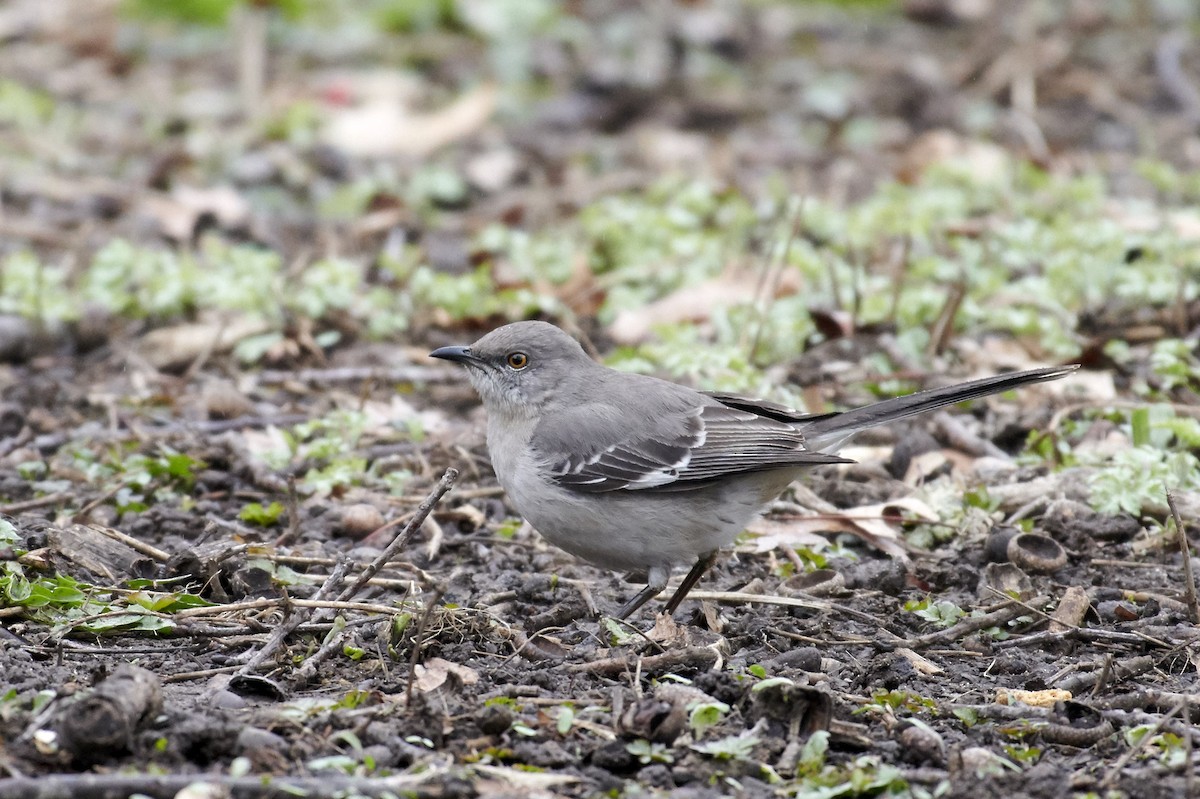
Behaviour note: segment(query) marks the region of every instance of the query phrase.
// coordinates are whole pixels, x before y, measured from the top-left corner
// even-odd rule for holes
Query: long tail
[[[808,422],[800,422],[810,449],[821,451],[834,450],[854,434],[866,429],[929,412],[950,405],[1002,392],[1028,384],[1058,379],[1076,371],[1078,364],[1058,367],[1048,367],[988,377],[945,387],[931,389],[887,400],[844,412],[818,417]]]

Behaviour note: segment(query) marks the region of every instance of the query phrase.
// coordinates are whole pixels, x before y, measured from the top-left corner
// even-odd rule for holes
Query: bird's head
[[[558,328],[546,322],[527,321],[506,325],[487,334],[469,346],[447,346],[434,350],[429,356],[459,363],[466,367],[468,376],[488,411],[521,416],[538,414],[547,402],[555,398],[566,379],[596,365],[575,340]]]

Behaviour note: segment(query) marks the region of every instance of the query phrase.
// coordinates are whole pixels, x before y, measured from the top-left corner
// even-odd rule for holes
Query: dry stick
[[[1185,793],[1189,796],[1196,796],[1194,781],[1195,774],[1194,761],[1194,744],[1190,732],[1184,736],[1186,747]],[[1183,712],[1183,719],[1186,731],[1191,729],[1191,704],[1184,700],[1181,704]]]
[[[199,616],[218,615],[227,613],[278,607],[336,611],[349,610],[377,613],[398,613],[401,609],[394,606],[367,602],[346,601],[322,599],[266,598],[260,598],[226,605],[216,605],[186,609],[173,614],[159,614],[162,618],[189,619]],[[102,618],[121,611],[110,611],[82,620],[86,621],[96,618]],[[332,572],[325,580],[336,575]]]
[[[288,518],[288,529],[277,538],[274,543],[275,548],[293,542],[300,533],[300,520],[295,475],[287,475],[286,509]]]
[[[1098,698],[1111,675],[1114,659],[1112,653],[1110,652],[1105,655],[1100,672],[1092,689],[1091,694],[1093,698]]]
[[[386,383],[458,383],[467,381],[460,370],[440,367],[414,366],[403,366],[390,368],[368,367],[356,367],[294,370],[296,371],[268,370],[259,373],[258,382],[265,385],[276,385],[290,382],[309,383],[324,385],[337,382],[357,383],[368,380]]]
[[[437,767],[418,775],[399,775],[388,777],[354,777],[326,774],[308,777],[253,775],[239,777],[217,774],[40,774],[35,777],[0,778],[0,795],[9,799],[43,799],[47,797],[71,797],[75,799],[106,799],[117,796],[144,795],[158,797],[176,796],[193,784],[211,785],[223,789],[223,793],[213,793],[239,799],[289,799],[298,795],[307,796],[351,795],[373,797],[404,795],[424,799],[446,796],[438,781],[449,776],[449,770]]]
[[[308,612],[295,612],[274,630],[265,645],[249,659],[236,674],[241,675],[249,674],[282,646],[287,637],[313,614]],[[340,586],[347,568],[347,563],[340,563],[334,567],[330,575],[314,595],[314,599],[323,600]]]
[[[343,643],[350,628],[343,624],[341,628],[331,630],[317,651],[304,660],[303,664],[288,677],[295,686],[305,686],[314,676],[317,668],[335,652],[342,648]]]
[[[1182,520],[1176,504],[1173,491],[1167,490],[1166,495],[1167,503],[1175,523],[1184,569],[1186,584],[1186,597],[1189,610],[1190,620],[1193,624],[1200,623],[1200,602],[1197,597],[1197,590],[1193,572],[1191,552]]]
[[[1141,737],[1137,744],[1126,751],[1111,767],[1099,784],[1100,789],[1108,788],[1119,775],[1120,771],[1160,733],[1167,722],[1180,712],[1187,704],[1181,702],[1160,718],[1152,730]]]
[[[638,658],[638,667],[646,671],[665,671],[683,667],[690,667],[706,670],[712,669],[722,656],[712,648],[694,646],[678,650],[669,651],[664,654]],[[586,673],[612,676],[619,675],[629,670],[633,664],[625,657],[613,657],[583,663],[571,664],[565,668],[570,673]]]
[[[77,521],[87,519],[90,512],[116,495],[125,485],[122,481],[118,483],[102,493],[91,501],[87,503],[74,514],[72,518]]]
[[[254,415],[225,420],[213,420],[181,423],[177,422],[168,423],[158,427],[134,430],[129,429],[103,430],[87,434],[87,440],[92,443],[126,441],[134,438],[150,441],[168,437],[178,434],[194,434],[199,433],[214,434],[232,430],[273,426],[286,427],[308,421],[310,416],[302,414],[282,414],[277,416],[262,416]],[[69,433],[52,433],[39,436],[29,442],[31,447],[44,450],[60,448],[73,439]]]
[[[100,525],[91,525],[93,529],[111,539],[118,541],[143,554],[161,563],[167,562],[170,558],[170,554],[138,539],[132,537],[118,530]]]
[[[734,603],[765,604],[838,612],[876,627],[895,644],[906,640],[888,630],[879,619],[868,614],[839,604],[820,600],[814,600],[743,592],[701,591],[694,590],[689,593],[689,599]]]
[[[907,643],[908,647],[914,649],[925,646],[949,642],[986,628],[1001,625],[1020,615],[1024,611],[1030,609],[1029,605],[1043,605],[1051,599],[1048,595],[1040,595],[1031,599],[1027,605],[1002,594],[1009,601],[999,609],[977,617],[965,618],[951,627],[911,639]]]
[[[986,586],[987,590],[1002,597],[1008,598],[1014,603],[1023,607],[1030,612],[1041,617],[1047,621],[1053,621],[1063,625],[1069,629],[1057,634],[1065,637],[1067,632],[1081,630],[1078,626],[1054,619],[1051,615],[1020,600],[1009,598],[1006,593],[991,586]],[[1157,638],[1136,631],[1131,633],[1144,642],[1168,649],[1174,648],[1172,644]],[[1042,601],[1049,601],[1048,597]]]
[[[1109,671],[1108,678],[1119,683],[1156,668],[1163,656],[1139,656],[1114,660]],[[1069,691],[1073,694],[1078,694],[1096,684],[1099,675],[1096,671],[1048,681],[1057,688]]]
[[[413,514],[403,529],[392,541],[338,596],[338,601],[345,601],[357,594],[399,551],[405,547],[437,503],[453,486],[459,475],[459,471],[452,467],[447,469],[438,483]],[[380,529],[399,524],[398,519]]]
[[[222,319],[217,326],[215,333],[205,341],[196,356],[181,375],[180,382],[184,385],[191,382],[209,359],[220,343],[228,328],[229,324],[229,319]]]
[[[60,492],[29,500],[0,505],[0,514],[13,515],[30,510],[35,510],[40,508],[59,504],[75,497],[73,492]]]
[[[433,610],[444,594],[446,587],[438,587],[434,593],[428,599],[413,636],[412,651],[410,655],[409,668],[406,690],[406,703],[411,706],[415,681],[415,670],[420,654],[424,634]]]
[[[749,359],[754,362],[759,349],[763,332],[766,325],[766,308],[761,306],[769,306],[778,289],[779,284],[787,264],[787,256],[793,245],[800,235],[806,197],[802,196],[799,205],[792,217],[788,237],[779,250],[776,259],[765,260],[754,293],[754,306],[757,324],[749,351]]]

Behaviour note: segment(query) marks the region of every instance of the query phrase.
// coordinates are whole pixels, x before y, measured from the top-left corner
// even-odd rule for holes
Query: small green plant
[[[965,615],[965,611],[954,603],[947,600],[933,602],[928,598],[920,600],[909,600],[904,605],[904,609],[941,627],[951,627]]]
[[[674,762],[674,757],[665,744],[649,741],[645,739],[638,739],[626,744],[626,751],[633,755],[644,765],[655,763],[662,763],[669,764]]]
[[[1140,725],[1129,729],[1125,733],[1125,740],[1127,745],[1131,747],[1141,745],[1146,736],[1154,734],[1145,745],[1143,757],[1154,757],[1166,768],[1178,768],[1186,762],[1188,757],[1188,747],[1182,737],[1170,732],[1162,732],[1154,733],[1154,725]]]
[[[279,520],[285,510],[283,505],[276,500],[266,506],[256,502],[250,503],[243,507],[238,515],[239,519],[261,527],[267,527],[275,525]]]
[[[739,734],[712,741],[696,743],[689,746],[692,750],[719,760],[750,760],[754,749],[761,741],[754,729],[748,729]]]
[[[817,730],[811,734],[805,742],[796,766],[797,774],[801,776],[819,774],[825,765],[828,750],[829,734],[826,730]]]
[[[628,627],[623,624],[619,621],[610,617],[603,618],[604,630],[608,633],[610,646],[617,647],[626,646],[640,639],[639,637],[629,631]]]
[[[555,718],[555,726],[557,733],[561,736],[567,736],[570,732],[574,724],[576,716],[574,708],[568,704],[564,704],[558,708]]]
[[[820,737],[827,733],[817,732],[806,742],[805,751],[797,768],[797,780],[791,784],[784,786],[787,795],[799,799],[829,799],[833,797],[921,795],[913,791],[898,768],[881,762],[877,756],[861,756],[848,763],[837,765],[824,764],[827,742]]]
[[[700,739],[708,729],[720,723],[723,718],[731,710],[730,706],[722,702],[714,701],[713,702],[699,703],[689,706],[689,727],[695,739]]]
[[[1043,750],[1039,747],[1024,743],[1008,744],[1002,748],[1011,760],[1019,764],[1027,765],[1031,765],[1037,762],[1041,757]]]
[[[952,711],[953,715],[963,723],[963,725],[969,729],[979,723],[980,719],[978,711],[973,708],[967,707],[959,707]]]
[[[1139,515],[1146,504],[1161,504],[1164,489],[1193,490],[1200,487],[1200,461],[1191,452],[1171,452],[1149,447],[1135,447],[1113,453],[1109,461],[1092,474],[1089,480],[1089,501],[1094,510],[1107,514],[1124,513]]]
[[[139,590],[118,592],[89,585],[66,575],[28,578],[19,564],[11,561],[0,564],[0,604],[11,607],[19,606],[25,608],[25,617],[51,626],[61,634],[76,630],[96,634],[109,634],[125,632],[164,632],[175,628],[169,614],[190,608],[206,606],[212,604],[197,595],[182,592],[164,593]]]
[[[934,700],[904,691],[879,692],[872,694],[872,701],[855,710],[853,714],[874,714],[889,715],[897,711],[902,711],[913,714],[936,710],[936,704]]]

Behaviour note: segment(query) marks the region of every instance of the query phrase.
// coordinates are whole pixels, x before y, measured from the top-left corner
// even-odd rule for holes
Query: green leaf
[[[556,717],[556,730],[560,736],[566,736],[570,731],[574,723],[575,717],[575,711],[570,705],[563,705],[558,710]]]
[[[265,507],[259,502],[250,503],[243,507],[238,516],[239,519],[262,527],[272,526],[277,523],[285,508],[280,502],[274,501]]]
[[[730,710],[730,706],[722,702],[710,702],[697,704],[690,709],[689,718],[689,727],[692,731],[695,738],[699,739],[710,728],[718,724]]]
[[[828,749],[829,733],[824,730],[817,730],[810,735],[803,747],[796,767],[806,773],[815,773],[824,765]]]
[[[1142,407],[1134,409],[1131,413],[1130,417],[1132,432],[1132,442],[1135,447],[1147,445],[1150,443],[1150,411],[1148,407]]]

